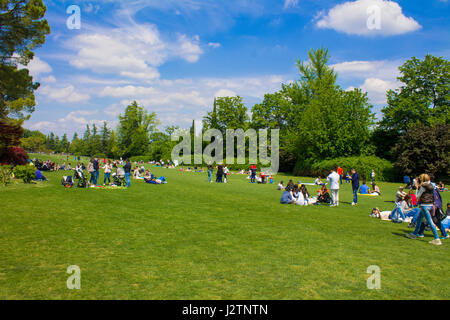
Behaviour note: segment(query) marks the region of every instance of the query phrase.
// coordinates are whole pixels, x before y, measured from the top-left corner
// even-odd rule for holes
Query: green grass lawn
[[[427,244],[433,238],[428,231],[424,239],[410,240],[406,238],[407,224],[395,224],[368,217],[371,209],[376,206],[383,210],[390,210],[398,184],[379,183],[383,196],[376,198],[360,197],[358,207],[350,206],[352,198],[350,184],[344,185],[340,193],[341,205],[338,209],[321,206],[303,207],[278,204],[281,194],[274,185],[253,185],[243,176],[233,175],[227,184],[208,184],[206,174],[182,172],[159,168],[150,168],[155,175],[164,175],[169,183],[165,185],[151,185],[135,180],[129,190],[64,189],[60,183],[63,173],[44,173],[51,181],[28,185],[17,182],[6,187],[0,186],[0,299],[449,299],[450,240],[444,240],[442,246]],[[381,290],[367,290],[367,267],[377,264],[381,269]],[[81,290],[68,290],[66,268],[74,264],[81,268]],[[278,175],[275,179],[287,181],[290,177]],[[445,203],[450,201],[449,192],[443,194]],[[316,187],[309,187],[310,193],[315,193]],[[304,177],[303,182],[314,181]]]

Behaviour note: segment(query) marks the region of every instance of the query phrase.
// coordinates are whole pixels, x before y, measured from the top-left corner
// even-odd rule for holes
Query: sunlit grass
[[[323,206],[303,207],[278,204],[281,194],[274,185],[255,185],[249,183],[245,176],[233,175],[227,184],[208,184],[206,174],[150,167],[153,173],[167,177],[168,185],[151,185],[135,180],[129,190],[64,189],[60,183],[63,173],[45,173],[51,181],[28,185],[17,182],[7,187],[0,186],[0,299],[419,299],[449,299],[450,295],[448,290],[450,241],[445,239],[440,247],[430,245],[431,233],[421,240],[409,240],[403,235],[411,231],[406,224],[393,224],[368,217],[372,207],[378,206],[383,210],[392,210],[394,195],[398,184],[380,183],[383,196],[376,198],[361,198],[357,208],[350,205],[352,198],[350,185],[343,185],[340,208]],[[381,269],[381,290],[367,290],[367,267],[377,264]],[[77,264],[81,269],[81,290],[68,290],[66,268]],[[289,176],[281,176],[274,179],[287,181]],[[448,193],[444,193],[444,203],[450,201]],[[314,179],[303,178],[305,183]]]

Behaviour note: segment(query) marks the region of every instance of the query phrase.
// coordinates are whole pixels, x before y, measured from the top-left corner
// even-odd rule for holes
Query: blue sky
[[[427,53],[448,58],[450,54],[449,1],[441,0],[418,1],[356,0],[347,1],[317,0],[133,0],[129,1],[95,0],[63,1],[43,0],[48,8],[46,17],[52,30],[44,46],[37,50],[35,59],[28,67],[41,86],[37,92],[37,107],[30,120],[25,123],[25,127],[58,134],[68,133],[70,138],[75,131],[82,133],[86,124],[100,124],[106,120],[113,128],[117,123],[117,117],[132,100],[136,100],[150,111],[156,111],[163,126],[175,124],[187,128],[194,119],[200,119],[211,109],[215,96],[241,95],[249,108],[261,101],[265,93],[278,91],[283,83],[298,79],[298,72],[295,66],[295,59],[306,60],[309,48],[327,47],[331,56],[330,63],[338,73],[338,82],[345,89],[358,87],[367,92],[376,112],[385,104],[385,90],[398,88],[398,67],[406,60],[413,56],[421,58]],[[81,8],[81,29],[69,29],[66,22],[70,15],[66,11],[72,4]]]

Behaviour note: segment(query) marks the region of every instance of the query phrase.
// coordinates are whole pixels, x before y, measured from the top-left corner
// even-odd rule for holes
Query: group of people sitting
[[[374,182],[372,185],[372,192],[369,187],[366,183],[367,182],[363,181],[361,187],[360,185],[359,194],[364,195],[380,196],[381,194],[380,188]]]
[[[331,197],[326,185],[322,185],[321,189],[317,191],[317,196],[311,196],[307,189],[305,184],[295,184],[291,179],[285,188],[282,180],[278,185],[278,190],[283,191],[280,201],[281,204],[294,204],[303,206],[314,205],[321,203],[325,203],[329,204],[331,200]]]

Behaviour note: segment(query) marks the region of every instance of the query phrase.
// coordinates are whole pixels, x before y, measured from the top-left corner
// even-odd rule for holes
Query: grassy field
[[[65,189],[60,184],[62,173],[45,173],[51,181],[28,185],[17,182],[6,187],[0,186],[0,299],[449,299],[450,240],[443,240],[443,246],[427,244],[433,238],[428,231],[424,239],[410,240],[406,238],[407,224],[395,224],[368,217],[371,209],[376,206],[383,210],[390,210],[398,184],[380,183],[383,196],[376,198],[360,197],[358,206],[351,207],[351,186],[345,183],[340,193],[341,205],[338,209],[322,206],[303,207],[278,204],[281,194],[274,185],[253,185],[243,176],[232,175],[228,184],[208,184],[206,175],[152,167],[154,175],[164,175],[169,183],[165,185],[151,185],[135,180],[129,190]],[[81,290],[68,290],[66,268],[75,264],[81,268]],[[381,290],[367,290],[368,268],[371,264],[381,267]],[[288,176],[277,176],[274,181],[289,180]],[[445,203],[450,201],[449,192],[443,194]],[[311,178],[303,178],[302,182],[312,182]],[[315,194],[316,187],[309,187],[310,192]]]

